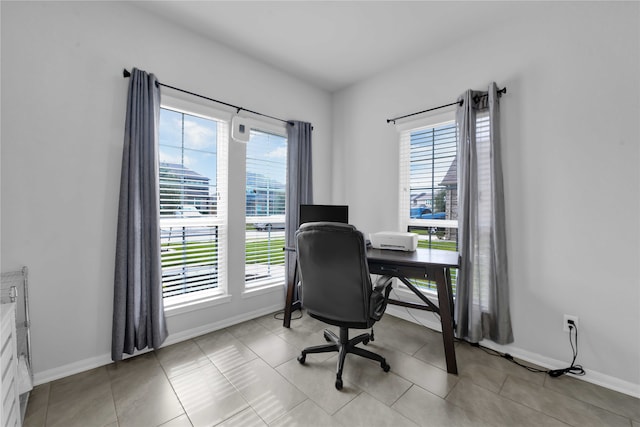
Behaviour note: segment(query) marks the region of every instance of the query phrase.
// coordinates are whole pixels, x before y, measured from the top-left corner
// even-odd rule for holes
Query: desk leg
[[[284,315],[283,323],[283,327],[290,328],[291,319],[292,311],[300,308],[300,303],[293,301],[294,296],[294,292],[297,280],[297,261],[296,259],[294,269],[293,280],[287,282],[287,288]]]
[[[286,296],[284,316],[283,323],[283,327],[290,328],[292,309],[294,289],[294,282],[292,281],[288,283]]]
[[[453,299],[451,288],[449,268],[437,269],[435,273],[435,278],[437,289],[443,339],[447,368],[447,372],[453,374],[458,374],[455,354],[453,324]]]

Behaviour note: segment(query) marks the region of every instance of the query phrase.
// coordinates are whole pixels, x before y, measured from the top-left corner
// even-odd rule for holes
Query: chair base
[[[385,358],[373,352],[355,346],[360,343],[367,345],[369,341],[373,341],[373,332],[359,335],[350,340],[348,337],[348,328],[344,327],[340,327],[340,336],[325,328],[324,335],[325,339],[332,344],[314,346],[303,349],[300,355],[297,359],[299,363],[305,364],[307,354],[331,352],[336,351],[339,353],[335,385],[336,389],[341,390],[343,386],[342,375],[346,355],[349,353],[355,354],[365,358],[380,362],[381,368],[386,372],[390,371],[390,366],[386,362]]]

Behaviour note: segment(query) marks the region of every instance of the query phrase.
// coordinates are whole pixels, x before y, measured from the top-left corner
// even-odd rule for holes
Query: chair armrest
[[[379,276],[374,285],[374,292],[390,292],[393,282],[393,277],[391,276]]]
[[[389,295],[392,288],[393,281],[393,277],[389,276],[380,276],[376,281],[371,295],[370,304],[370,317],[376,321],[380,320],[386,308]]]

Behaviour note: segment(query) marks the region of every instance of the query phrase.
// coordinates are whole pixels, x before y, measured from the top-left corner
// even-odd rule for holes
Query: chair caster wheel
[[[369,339],[367,338],[362,341],[363,345],[368,345],[369,341]]]
[[[306,355],[302,354],[301,355],[297,357],[297,361],[301,364],[304,364],[306,360]]]
[[[390,369],[390,365],[389,365],[385,362],[381,362],[381,366],[384,372],[388,372]]]
[[[341,380],[340,378],[336,380],[335,385],[335,386],[337,390],[341,390],[343,388],[343,384],[342,379]]]
[[[324,333],[324,337],[327,342],[331,342],[332,341],[330,337],[326,331]]]

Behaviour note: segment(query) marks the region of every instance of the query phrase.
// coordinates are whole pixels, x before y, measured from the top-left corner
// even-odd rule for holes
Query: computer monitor
[[[319,222],[323,221],[330,222],[349,223],[348,214],[348,205],[319,205],[301,204],[299,213],[300,225],[309,222]]]

